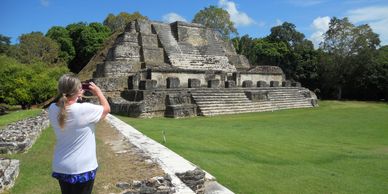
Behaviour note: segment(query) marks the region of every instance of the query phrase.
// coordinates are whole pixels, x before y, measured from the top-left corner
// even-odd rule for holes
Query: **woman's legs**
[[[63,181],[59,181],[59,182],[61,189],[62,194],[91,194],[93,188],[94,180],[90,180],[90,181],[82,183],[71,184]]]

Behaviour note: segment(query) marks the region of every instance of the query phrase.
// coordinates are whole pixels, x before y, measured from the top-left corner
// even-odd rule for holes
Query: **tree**
[[[270,65],[281,66],[281,64],[284,59],[289,53],[290,51],[285,42],[271,42],[264,38],[260,39],[255,39],[254,42],[254,51],[256,60],[253,64],[262,65]]]
[[[343,90],[346,85],[348,86],[356,83],[353,79],[357,79],[361,80],[364,75],[360,75],[357,73],[364,73],[367,68],[367,65],[372,63],[372,59],[373,53],[380,42],[378,35],[374,33],[368,25],[355,26],[349,22],[348,18],[339,19],[335,17],[333,17],[330,22],[328,31],[324,35],[324,40],[321,44],[320,47],[325,54],[321,65],[323,76],[324,86],[327,91],[334,91],[337,99],[341,99],[343,95]]]
[[[73,24],[69,24],[66,28],[69,32],[71,38],[76,52],[76,55],[73,60],[69,63],[68,67],[72,72],[77,73],[83,68],[96,53],[101,47],[106,39],[110,36],[111,32],[109,28],[105,26],[100,23],[91,23],[88,25],[85,23],[77,23]]]
[[[8,47],[10,46],[11,40],[10,42],[10,37],[5,36],[1,34],[0,35],[0,54],[2,53],[6,53],[8,49]]]
[[[255,39],[251,38],[249,35],[245,35],[241,37],[236,37],[231,40],[235,48],[237,53],[242,55],[246,56],[250,63],[250,64],[255,65],[257,65],[257,57],[254,49],[255,43]]]
[[[223,38],[228,39],[229,39],[232,34],[237,35],[238,35],[237,29],[235,28],[233,23],[230,19],[230,16],[228,12],[221,8],[219,8],[214,6],[210,6],[201,10],[194,16],[193,23],[198,23],[210,28],[212,28],[216,31],[220,33]]]
[[[131,14],[124,12],[122,12],[116,16],[113,14],[109,14],[105,19],[102,24],[108,27],[109,27],[112,32],[120,31],[124,31],[125,28],[128,23],[137,19],[143,19],[148,20],[148,18],[147,17],[142,15],[138,12],[135,12]]]
[[[313,89],[317,88],[316,87],[318,75],[317,72],[317,57],[318,53],[314,49],[313,45],[311,41],[306,39],[304,34],[296,30],[296,26],[293,24],[285,21],[282,25],[271,27],[271,32],[265,39],[270,43],[265,43],[269,46],[272,42],[272,46],[281,45],[285,45],[287,52],[283,52],[281,55],[277,54],[277,61],[276,65],[280,66],[282,68],[288,79],[292,79],[300,82],[304,85]],[[269,55],[268,58],[274,58]]]
[[[0,54],[0,102],[12,105],[20,105],[24,108],[28,108],[32,104],[37,104],[45,101],[56,94],[56,89],[57,79],[69,70],[64,66],[52,66],[39,62],[31,64],[23,64],[12,58]]]
[[[69,63],[75,56],[75,50],[72,39],[69,32],[66,28],[58,26],[53,26],[55,27],[50,28],[46,34],[47,35],[45,36],[50,38],[58,43],[60,47],[59,58],[66,63]]]
[[[296,26],[293,24],[288,22],[284,22],[282,25],[276,26],[271,28],[271,32],[270,35],[267,36],[268,40],[272,41],[273,42],[286,42],[289,46],[293,48],[297,46],[295,45],[301,44],[304,40],[305,37],[303,33],[301,33],[296,30]]]
[[[24,34],[19,37],[20,42],[18,46],[18,59],[23,63],[31,63],[35,61],[43,61],[51,64],[57,62],[59,53],[59,46],[56,42],[49,38],[44,36],[41,32],[32,32],[28,34]]]
[[[368,75],[367,79],[370,80],[369,83],[373,89],[376,89],[377,96],[376,97],[377,100],[381,99],[385,99],[385,101],[388,101],[388,45],[385,45],[378,49],[377,53],[373,60],[373,67],[369,68],[367,73]]]

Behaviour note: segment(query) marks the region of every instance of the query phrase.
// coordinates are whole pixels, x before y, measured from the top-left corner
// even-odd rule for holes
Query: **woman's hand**
[[[100,88],[92,82],[88,82],[90,83],[89,90],[93,95],[97,96],[102,94],[102,92]]]

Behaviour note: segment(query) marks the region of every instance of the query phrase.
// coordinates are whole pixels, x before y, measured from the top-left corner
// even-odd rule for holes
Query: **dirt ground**
[[[130,183],[135,180],[145,180],[157,176],[163,176],[164,174],[163,170],[140,150],[128,142],[122,134],[105,121],[98,123],[96,130],[97,146],[97,154],[99,166],[94,186],[93,193],[119,193],[123,190],[115,186],[117,183],[122,182]]]

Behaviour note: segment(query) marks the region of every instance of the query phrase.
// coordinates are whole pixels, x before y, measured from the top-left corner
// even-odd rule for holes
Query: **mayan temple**
[[[112,109],[112,113],[134,117],[148,117],[161,116],[172,117],[203,116],[252,112],[271,111],[282,109],[312,107],[317,106],[317,100],[315,94],[306,88],[301,87],[300,83],[287,81],[283,72],[278,66],[251,66],[245,56],[238,55],[230,42],[224,41],[217,32],[198,24],[175,22],[170,24],[141,20],[129,23],[124,33],[120,34],[106,50],[104,57],[93,69],[92,77],[95,83],[100,86],[107,96]]]

